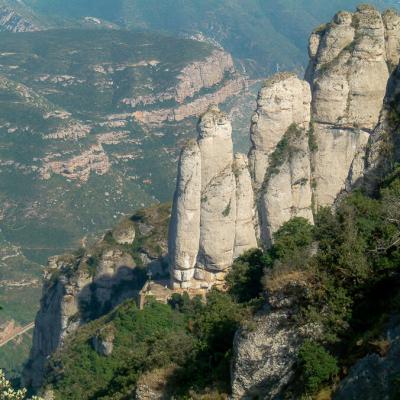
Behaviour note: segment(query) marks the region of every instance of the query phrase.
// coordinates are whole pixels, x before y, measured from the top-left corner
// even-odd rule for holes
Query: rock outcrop
[[[243,251],[257,246],[253,218],[253,194],[251,188],[251,181],[246,158],[242,155],[237,155],[234,159],[232,140],[232,126],[226,115],[213,106],[201,117],[198,126],[199,135],[197,141],[190,142],[183,150],[180,158],[178,178],[169,233],[169,250],[171,274],[173,287],[185,289],[207,289],[215,284],[222,286],[224,277],[235,256],[240,255]]]
[[[40,171],[40,175],[42,179],[50,179],[53,174],[58,174],[66,178],[73,180],[77,180],[84,183],[88,181],[92,173],[99,175],[104,175],[111,169],[111,163],[108,156],[104,150],[102,144],[95,144],[81,154],[64,161],[46,161]]]
[[[73,332],[84,322],[107,312],[125,299],[135,295],[140,284],[137,280],[135,269],[136,265],[131,255],[118,249],[106,248],[97,254],[87,254],[81,257],[67,256],[58,256],[50,258],[44,281],[40,310],[36,317],[32,348],[29,362],[24,374],[26,385],[36,388],[41,386],[47,358],[64,343],[66,337]],[[117,290],[123,286],[123,291]]]
[[[311,91],[308,83],[299,79],[293,74],[284,73],[275,75],[266,82],[259,94],[256,111],[252,118],[251,133],[252,146],[249,157],[254,184],[257,194],[260,225],[260,235],[266,247],[271,244],[273,234],[283,223],[296,216],[301,216],[313,223],[311,180],[311,170],[309,142]]]
[[[371,400],[380,399],[384,400],[397,399],[400,394],[398,382],[400,374],[400,366],[398,361],[400,357],[400,326],[398,320],[397,323],[393,323],[386,333],[386,339],[388,346],[387,354],[370,354],[359,361],[351,368],[348,375],[341,383],[337,392],[333,397],[334,400],[356,400],[361,398],[367,400]]]
[[[115,336],[115,330],[112,325],[108,325],[101,329],[100,329],[92,339],[92,345],[94,349],[99,355],[107,357],[113,353]]]
[[[257,109],[252,118],[251,129],[251,137],[252,147],[249,154],[250,165],[256,189],[262,186],[269,164],[269,158],[274,152],[290,126],[294,124],[303,129],[308,130],[310,122],[310,112],[311,94],[309,85],[304,81],[300,80],[295,74],[285,73],[279,73],[268,79],[259,93],[257,104]]]
[[[236,333],[234,341],[234,349],[232,369],[232,399],[251,399],[260,398],[268,400],[277,400],[294,376],[294,366],[296,362],[298,352],[305,335],[310,336],[310,327],[298,325],[293,318],[299,307],[298,297],[307,292],[307,277],[295,272],[288,275],[284,281],[279,282],[279,286],[269,291],[267,304],[263,310],[258,313],[253,322],[255,329],[243,328]]]
[[[260,235],[265,246],[269,246],[277,229],[292,216],[302,216],[313,222],[313,211],[322,206],[333,206],[342,194],[360,185],[372,186],[383,165],[399,159],[398,149],[400,144],[393,132],[393,126],[399,127],[399,70],[395,68],[399,61],[400,49],[400,16],[392,10],[381,14],[371,6],[358,6],[356,13],[339,12],[332,22],[314,31],[310,39],[310,63],[306,73],[307,83],[290,74],[279,74],[270,79],[260,92],[257,110],[252,120],[251,138],[253,143],[249,156],[257,204]],[[297,353],[303,337],[310,338],[310,329],[290,325],[290,315],[295,308],[290,295],[281,291],[281,295],[268,292],[269,304],[267,310],[255,317],[255,331],[240,330],[235,339],[232,383],[233,399],[248,399],[252,398],[279,399],[286,390],[286,386],[293,376]],[[387,356],[370,355],[356,364],[339,387],[334,399],[389,398],[395,375],[387,372],[396,369],[393,363],[398,354],[398,329],[390,331],[388,338],[391,346]],[[318,327],[312,327],[311,331],[318,335]]]
[[[55,351],[64,345],[66,338],[83,324],[101,316],[129,298],[137,298],[146,280],[146,270],[150,270],[153,276],[165,277],[167,273],[165,260],[167,247],[165,235],[169,219],[170,209],[169,205],[161,205],[142,210],[130,218],[124,220],[98,242],[79,254],[58,256],[50,258],[45,274],[42,298],[40,308],[36,318],[30,359],[24,371],[24,380],[26,385],[37,389],[42,385],[48,358]],[[98,332],[97,338],[93,338],[93,344],[100,353],[106,356],[113,350],[113,330],[110,326],[107,330]],[[140,249],[134,251],[131,243],[135,240],[140,241]]]
[[[382,15],[371,6],[364,5],[358,7],[356,13],[341,12],[336,15],[331,23],[315,31],[311,36],[309,50],[311,59],[306,76],[312,87],[312,115],[314,136],[318,149],[313,155],[315,206],[331,205],[341,191],[351,188],[364,176],[366,150],[370,136],[378,124],[384,100],[390,70],[399,62],[399,16],[391,11]]]
[[[25,17],[21,15],[13,9],[6,7],[2,7],[0,11],[0,30],[4,31],[15,32],[24,32],[37,31],[41,28],[37,26],[34,22]]]
[[[320,207],[333,205],[340,194],[365,183],[364,179],[379,163],[380,140],[388,128],[387,119],[390,114],[388,92],[394,89],[388,85],[389,74],[397,64],[400,54],[400,17],[395,11],[387,11],[382,15],[373,7],[364,5],[358,7],[355,13],[339,12],[330,23],[315,30],[311,36],[309,46],[310,62],[306,75],[307,83],[288,73],[278,74],[269,79],[260,91],[256,111],[252,119],[251,134],[252,146],[249,157],[258,207],[260,236],[264,245],[269,246],[277,229],[290,218],[301,215],[313,223],[313,212]]]

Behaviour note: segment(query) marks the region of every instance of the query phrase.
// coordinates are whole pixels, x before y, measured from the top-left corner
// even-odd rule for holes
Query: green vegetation
[[[223,210],[222,215],[225,217],[229,216],[229,215],[231,211],[231,200],[227,205],[225,209]]]
[[[309,394],[313,394],[325,383],[329,382],[339,371],[336,359],[325,350],[324,347],[311,341],[305,341],[299,351],[299,362],[301,373],[301,379],[303,382],[304,386]]]
[[[230,359],[233,337],[240,324],[250,315],[251,309],[245,304],[235,302],[228,294],[213,290],[207,295],[206,303],[199,298],[190,299],[187,295],[174,295],[169,306],[150,300],[143,310],[138,310],[132,301],[127,302],[108,315],[83,327],[78,333],[69,340],[64,350],[54,356],[51,363],[52,372],[47,380],[55,390],[57,399],[122,399],[133,392],[140,376],[147,371],[170,367],[173,372],[166,383],[166,390],[180,398],[192,392],[201,392],[210,388],[222,393],[228,391]],[[108,357],[100,355],[93,348],[93,338],[111,327],[115,334],[113,354]]]
[[[279,292],[295,282],[299,289],[295,295],[298,299],[296,320],[298,324],[320,327],[313,342],[305,342],[300,353],[299,372],[303,386],[303,393],[314,393],[338,373],[337,365],[342,368],[347,368],[370,351],[383,351],[386,345],[382,337],[390,316],[400,312],[398,295],[399,284],[396,278],[400,259],[399,225],[400,185],[400,169],[396,169],[382,184],[378,197],[372,198],[356,191],[343,200],[334,213],[328,209],[321,209],[315,217],[315,227],[311,227],[305,220],[295,219],[284,225],[276,236],[276,243],[271,253],[274,259],[272,268],[267,270],[264,280],[266,289],[271,293]]]
[[[173,87],[181,69],[192,61],[203,59],[212,52],[213,47],[207,44],[174,38],[159,34],[106,30],[87,30],[67,29],[52,31],[16,34],[4,32],[0,33],[0,198],[2,210],[0,247],[2,280],[35,281],[30,287],[9,286],[0,288],[0,302],[7,307],[0,315],[0,322],[13,319],[20,325],[34,321],[41,293],[41,271],[49,256],[72,251],[80,246],[82,238],[88,246],[97,241],[99,233],[115,225],[117,221],[143,207],[170,200],[175,187],[176,169],[175,160],[182,140],[195,133],[195,121],[191,119],[178,123],[165,123],[162,128],[144,129],[132,116],[132,109],[123,103],[121,99],[152,95]],[[43,180],[41,174],[50,161],[69,161],[98,144],[105,133],[110,138],[101,145],[109,171],[100,176],[93,170],[87,181],[74,180],[52,173]],[[85,137],[54,140],[47,137],[55,133],[68,133],[75,125],[78,133],[85,129],[89,132]],[[159,240],[155,236],[149,254],[160,254]],[[93,275],[96,265],[95,254],[88,267]],[[149,110],[162,106],[158,104],[138,107]],[[11,360],[9,351],[2,359]],[[2,368],[15,367],[7,362]],[[151,246],[151,240],[146,237],[147,247]],[[76,171],[81,172],[83,167],[77,167]],[[138,265],[143,261],[136,257]],[[146,65],[147,60],[156,62]],[[139,233],[137,243],[142,240]]]
[[[193,398],[215,398],[228,395],[230,386],[230,366],[234,334],[239,329],[251,329],[252,314],[265,304],[265,291],[271,296],[284,293],[294,298],[292,309],[294,316],[288,323],[295,327],[311,327],[312,335],[299,349],[295,384],[290,388],[295,398],[316,396],[320,389],[329,390],[348,368],[371,351],[385,352],[388,344],[382,336],[390,316],[400,312],[399,282],[396,278],[400,262],[400,168],[394,171],[381,185],[379,195],[373,199],[360,192],[355,192],[343,200],[334,213],[328,209],[321,209],[316,216],[314,227],[301,217],[289,221],[275,234],[273,247],[269,251],[253,250],[246,253],[235,261],[227,278],[227,292],[212,289],[205,299],[175,293],[167,306],[150,300],[142,312],[130,300],[104,317],[85,326],[69,339],[64,349],[52,358],[48,384],[54,387],[57,399],[122,399],[133,394],[143,374],[170,396],[178,399]],[[105,332],[114,332],[114,350],[111,356],[103,356],[94,351],[93,337],[105,337]],[[145,216],[139,212],[132,221],[143,223]],[[154,210],[149,212],[155,219],[164,214]]]
[[[269,164],[268,169],[266,175],[266,181],[271,177],[279,172],[280,168],[292,155],[298,151],[296,145],[296,140],[300,138],[305,132],[295,124],[292,124],[288,129],[282,138],[277,145],[273,153],[269,157]]]
[[[229,292],[234,299],[239,302],[248,302],[262,297],[263,290],[262,279],[266,269],[271,266],[271,258],[266,255],[260,250],[256,249],[247,252],[236,260],[226,278],[227,284],[229,288]]]
[[[310,127],[308,131],[308,140],[309,150],[312,152],[316,152],[318,149],[318,145],[316,140],[313,122],[311,122],[310,125]]]

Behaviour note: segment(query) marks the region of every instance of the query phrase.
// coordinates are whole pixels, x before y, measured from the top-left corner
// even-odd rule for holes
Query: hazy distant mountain
[[[339,9],[353,9],[360,0],[201,0],[52,0],[24,0],[28,13],[35,12],[37,21],[42,21],[45,25],[54,23],[54,18],[61,19],[67,24],[83,21],[85,17],[93,17],[112,22],[122,27],[132,29],[160,30],[175,34],[184,34],[204,36],[219,42],[238,59],[243,61],[248,71],[256,71],[263,74],[273,72],[277,69],[291,69],[303,66],[306,60],[306,47],[308,34],[315,26],[328,19]],[[381,8],[399,6],[395,0],[377,0],[369,2]],[[20,10],[22,1],[8,0],[9,5],[16,4]]]

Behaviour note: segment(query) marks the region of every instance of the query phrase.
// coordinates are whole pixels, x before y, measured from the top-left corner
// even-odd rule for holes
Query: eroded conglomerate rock
[[[282,73],[274,76],[268,80],[260,91],[257,102],[257,109],[252,118],[251,133],[252,148],[250,150],[249,156],[250,166],[256,188],[260,188],[264,182],[264,178],[268,168],[270,155],[274,152],[277,146],[290,126],[294,124],[306,130],[310,122],[310,113],[311,93],[308,83],[297,78],[296,74]]]
[[[240,329],[235,336],[233,348],[232,381],[232,399],[251,399],[260,398],[268,400],[279,400],[295,373],[294,368],[297,358],[297,354],[305,336],[311,336],[318,331],[317,327],[299,324],[294,317],[299,307],[299,299],[307,290],[307,277],[297,273],[286,275],[275,289],[270,291],[267,304],[263,310],[258,313],[253,322],[254,327]]]
[[[261,239],[266,247],[271,244],[273,234],[287,221],[293,217],[302,216],[313,222],[312,208],[311,173],[309,142],[311,91],[308,83],[299,79],[295,74],[283,73],[274,76],[267,81],[259,93],[257,109],[252,118],[251,133],[252,146],[249,156],[254,186],[257,193],[257,201]]]
[[[48,358],[53,352],[64,344],[66,337],[73,332],[86,321],[104,314],[127,298],[133,297],[138,289],[135,278],[135,264],[130,254],[118,249],[106,248],[95,256],[90,254],[79,257],[70,255],[50,257],[44,280],[43,293],[39,312],[36,317],[32,348],[29,362],[24,372],[24,382],[28,387],[39,388],[42,384]],[[123,286],[123,291],[118,289]]]
[[[257,241],[255,229],[255,220],[254,203],[252,183],[248,165],[247,157],[242,154],[236,154],[234,158],[233,170],[236,182],[236,222],[235,233],[234,258],[238,257],[244,252],[249,249],[257,247]]]
[[[311,35],[309,48],[310,62],[305,77],[311,87],[310,102],[303,105],[306,118],[296,121],[292,116],[292,110],[299,105],[299,89],[293,96],[293,91],[305,83],[291,84],[288,91],[284,81],[298,79],[285,74],[275,77],[261,90],[256,114],[253,118],[250,161],[256,193],[261,236],[265,245],[269,247],[274,232],[287,220],[294,216],[302,216],[312,221],[312,207],[332,206],[343,192],[349,191],[360,184],[373,186],[383,164],[399,159],[399,141],[393,134],[393,119],[397,121],[398,111],[400,72],[394,66],[398,64],[400,52],[400,17],[395,11],[388,11],[382,15],[372,7],[363,5],[354,13],[339,12],[330,23],[319,28]],[[251,331],[242,330],[235,336],[232,384],[233,399],[249,399],[254,398],[279,399],[288,393],[287,385],[294,376],[297,353],[303,339],[318,334],[318,327],[300,327],[289,323],[296,305],[290,302],[291,296],[278,291],[288,303],[276,301],[276,293],[268,293],[270,300],[268,308],[255,319],[255,329]],[[398,356],[398,331],[390,340],[392,347],[386,357],[369,356],[359,362],[342,383],[335,399],[353,399],[363,397],[389,396],[390,385],[394,376],[386,372],[394,367],[393,360]],[[295,283],[295,276],[288,279]]]
[[[314,135],[318,148],[313,155],[315,206],[331,206],[340,192],[354,186],[363,176],[365,168],[365,157],[370,136],[377,127],[381,113],[391,66],[398,63],[399,56],[400,34],[399,16],[393,11],[386,12],[383,16],[373,7],[364,5],[359,7],[355,13],[341,12],[336,15],[331,23],[317,30],[311,35],[309,49],[311,59],[306,76],[312,87],[312,115]]]
[[[214,285],[223,285],[226,273],[236,255],[256,246],[255,232],[253,222],[253,193],[251,189],[251,181],[244,156],[233,157],[232,130],[229,118],[213,105],[199,120],[197,142],[191,142],[183,149],[180,159],[177,186],[170,226],[169,249],[172,283],[175,288],[192,289],[208,288]],[[239,210],[237,205],[245,206]]]
[[[285,134],[275,152],[276,158],[272,157],[273,164],[269,166],[260,194],[259,203],[258,201],[261,231],[261,237],[265,246],[270,246],[273,241],[273,234],[286,222],[295,217],[302,217],[313,223],[313,212],[312,207],[313,197],[311,187],[312,178],[311,173],[310,153],[308,135],[308,131],[293,124]]]
[[[169,253],[172,277],[176,282],[188,282],[193,278],[199,247],[200,234],[201,182],[201,156],[199,147],[196,141],[193,140],[186,145],[181,154],[178,169],[177,186],[173,204],[172,215],[175,217],[171,219],[169,230]]]

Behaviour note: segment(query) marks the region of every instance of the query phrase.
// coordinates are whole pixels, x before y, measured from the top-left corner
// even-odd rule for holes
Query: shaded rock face
[[[92,265],[91,256],[87,255],[80,258],[72,256],[57,256],[50,259],[44,280],[43,293],[39,312],[36,317],[32,348],[28,364],[24,371],[24,381],[26,386],[38,388],[42,385],[48,357],[57,349],[62,346],[67,336],[73,332],[86,321],[104,314],[127,298],[133,297],[136,293],[135,286],[135,264],[131,255],[115,249],[105,249],[100,256],[97,266]]]
[[[173,287],[185,289],[206,289],[215,284],[222,285],[225,275],[235,256],[257,245],[253,220],[253,196],[251,181],[245,156],[241,155],[233,156],[232,128],[227,116],[215,107],[211,107],[200,119],[198,126],[198,140],[189,143],[183,150],[180,159],[178,177],[169,232],[169,249],[172,283]]]
[[[390,347],[386,355],[382,357],[378,354],[371,354],[358,361],[350,370],[349,374],[341,383],[338,390],[332,399],[336,400],[356,400],[361,398],[367,400],[373,400],[377,399],[386,400],[397,399],[400,394],[398,383],[398,379],[400,375],[400,326],[398,323],[387,330],[386,339]]]

